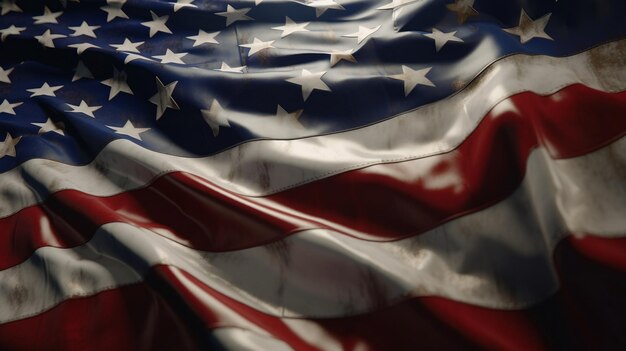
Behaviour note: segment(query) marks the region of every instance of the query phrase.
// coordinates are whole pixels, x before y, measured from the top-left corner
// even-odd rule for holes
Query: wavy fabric
[[[626,208],[622,200],[626,195],[626,188],[604,200],[606,208],[592,207],[594,194],[607,188],[597,188],[568,197],[585,183],[592,165],[602,165],[609,183],[619,182],[619,171],[611,166],[610,154],[626,155],[626,138],[579,159],[548,161],[542,151],[530,155],[528,169],[529,175],[519,189],[504,200],[484,210],[458,218],[421,235],[387,243],[365,241],[322,230],[310,230],[299,232],[284,240],[247,249],[211,254],[185,246],[184,234],[155,229],[148,230],[122,223],[103,224],[87,244],[71,249],[43,248],[36,250],[28,260],[0,272],[5,294],[0,296],[3,305],[16,305],[10,300],[19,290],[22,304],[16,307],[19,313],[0,314],[0,322],[18,319],[41,312],[68,298],[93,294],[104,290],[137,282],[154,265],[169,265],[181,269],[211,288],[271,315],[298,317],[335,317],[367,312],[379,305],[388,305],[404,297],[435,295],[480,306],[501,309],[517,309],[530,306],[548,297],[559,289],[550,256],[558,242],[568,233],[592,233],[597,236],[619,237],[624,223],[623,214]],[[585,213],[586,222],[579,221],[578,213]],[[561,187],[562,195],[557,194],[557,186]],[[559,209],[572,209],[570,213]],[[332,274],[324,267],[332,268]]]
[[[624,349],[626,275],[626,45],[622,1],[526,1],[520,4],[485,0],[423,1],[412,0],[98,1],[48,1],[0,0],[0,133],[5,135],[0,144],[0,350],[199,350],[219,350]]]

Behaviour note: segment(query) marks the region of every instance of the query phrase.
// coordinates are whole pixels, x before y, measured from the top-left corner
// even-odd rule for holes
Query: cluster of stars
[[[141,54],[140,48],[146,41],[132,41],[125,37],[122,42],[108,44],[114,49],[125,54],[124,65],[136,60],[158,61],[162,64],[185,65],[186,52],[176,52],[166,47],[163,54],[150,57]],[[533,21],[522,8],[518,26],[504,29],[506,33],[517,36],[522,44],[536,38],[553,40],[545,31],[551,14],[547,14]],[[288,83],[299,86],[305,103],[314,91],[331,92],[331,88],[323,79],[327,71],[314,72],[302,68],[298,75],[284,80]],[[179,106],[172,96],[179,81],[163,83],[159,77],[155,77],[156,92],[148,101],[156,106],[156,120],[162,119],[168,109],[179,110]],[[403,82],[405,96],[410,95],[417,86],[435,87],[435,83],[427,77],[432,67],[415,69],[403,64],[400,72],[386,77]],[[206,109],[200,109],[200,113],[216,138],[221,128],[231,127],[229,112],[215,99]],[[108,101],[112,100],[121,93],[135,95],[127,82],[127,73],[114,67],[113,76],[100,82],[109,88]],[[248,7],[237,8],[229,3],[224,11],[214,14],[224,18],[225,28],[243,21],[255,21],[249,14],[252,8]],[[479,14],[474,5],[474,0],[456,0],[447,5],[447,9],[455,14],[460,24]],[[462,43],[464,38],[457,36],[457,31],[446,32],[433,27],[431,31],[422,35],[433,40],[435,52],[439,52],[450,42]],[[280,32],[280,40],[298,33],[304,35],[312,31],[310,22],[298,23],[286,15],[284,25],[271,27],[271,29]],[[167,24],[170,15],[160,16],[150,10],[151,20],[139,23],[148,30],[148,37],[152,38],[160,33],[173,34]],[[124,10],[125,0],[108,0],[106,5],[99,8],[106,13],[106,21],[110,22],[116,19],[130,19]],[[263,40],[255,36],[251,42],[238,45],[251,57],[263,51],[277,48],[275,40]],[[73,32],[68,37],[98,38],[97,31],[102,27],[83,20],[80,24],[66,27]],[[316,18],[330,10],[345,11],[344,6],[333,0],[310,0],[303,4],[314,9]],[[197,35],[187,36],[187,40],[193,41],[192,48],[204,45],[219,45],[218,37],[221,31],[209,32],[199,29]],[[354,38],[358,46],[378,32],[383,25],[371,26],[359,25],[355,32],[342,34],[344,38]],[[342,62],[357,63],[355,55],[357,47],[344,50],[328,52],[331,68]],[[137,128],[129,119],[122,127],[107,126],[116,133],[141,140],[141,133],[147,132],[150,128]],[[64,11],[52,12],[46,5],[42,14],[31,17],[34,25],[57,24]],[[90,106],[82,99],[78,105],[66,104],[68,113],[80,114],[94,119],[101,106]],[[43,33],[33,36],[44,48],[55,48],[55,40],[67,38],[65,34],[54,33],[47,27]],[[281,106],[277,104],[276,119],[292,125],[302,126],[297,122],[303,110],[288,112]],[[28,89],[31,98],[41,96],[56,97],[56,92],[64,86],[51,86],[45,81],[42,86]],[[39,128],[39,134],[53,132],[63,136],[63,125],[48,119],[45,123],[31,123]],[[0,146],[0,156],[15,156],[14,146],[21,140],[8,134]],[[418,0],[393,0],[375,9],[382,11],[390,10],[394,12]],[[95,78],[83,61],[79,60],[72,81]],[[1,0],[0,5],[0,15],[23,11],[14,0]],[[18,36],[27,28],[11,25],[0,30],[0,40],[5,41],[10,36]],[[20,107],[24,102],[10,102],[5,98],[0,105],[0,114],[16,115],[15,109]],[[246,74],[246,65],[232,67],[224,61],[215,71],[231,74]],[[90,49],[105,49],[87,41],[66,46],[75,49],[78,55]],[[184,8],[197,8],[193,0],[179,0],[172,4],[174,13]],[[12,83],[9,76],[15,68],[0,68],[0,83]],[[255,5],[261,4],[264,0],[256,0]],[[67,0],[62,4],[67,7]]]

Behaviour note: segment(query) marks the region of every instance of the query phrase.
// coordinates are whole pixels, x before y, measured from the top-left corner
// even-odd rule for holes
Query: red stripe
[[[626,252],[626,239],[567,238],[555,249],[555,259],[563,289],[555,296],[527,310],[503,311],[473,306],[437,297],[416,298],[367,314],[343,318],[312,320],[333,340],[349,350],[363,343],[374,350],[457,349],[496,349],[519,350],[563,349],[624,349],[626,344],[626,265],[622,255],[606,257],[604,247],[614,252]],[[86,298],[68,300],[48,312],[26,319],[0,325],[0,349],[21,350],[65,350],[218,349],[209,330],[221,327],[235,327],[250,328],[250,323],[299,350],[316,349],[313,342],[306,341],[300,333],[308,328],[293,328],[292,322],[261,313],[207,287],[186,273],[182,273],[191,284],[181,281],[169,266],[157,266],[144,283],[115,289]],[[194,292],[193,288],[201,289],[202,293]]]
[[[197,349],[198,336],[193,334],[178,313],[172,309],[163,296],[156,293],[145,283],[107,291],[91,297],[69,300],[40,315],[18,321],[0,325],[0,350],[65,350],[69,351],[98,350],[144,350],[161,349],[166,350]],[[10,305],[1,308],[12,308]]]
[[[614,94],[602,93],[580,85],[574,85],[554,95],[545,97],[527,93],[515,96],[508,100],[520,113],[508,112],[496,114],[497,108],[493,110],[455,152],[431,158],[437,160],[432,173],[433,177],[444,177],[454,172],[463,182],[460,187],[449,187],[442,189],[429,189],[422,178],[408,183],[385,175],[375,174],[372,170],[397,167],[392,164],[374,166],[364,170],[346,173],[330,178],[320,180],[302,187],[279,193],[268,198],[291,208],[341,224],[349,223],[349,227],[356,230],[373,233],[381,239],[396,239],[417,234],[440,225],[446,221],[489,206],[503,199],[517,188],[525,173],[527,159],[531,149],[539,145],[545,146],[553,158],[575,157],[586,154],[619,138],[626,133],[626,118],[623,118],[626,105],[626,93]]]
[[[108,197],[97,197],[71,190],[60,191],[39,205],[29,207],[0,221],[0,269],[14,265],[29,257],[36,248],[48,245],[66,247],[81,245],[103,224],[116,221],[133,223],[147,228],[167,228],[193,248],[210,251],[225,251],[255,246],[278,240],[296,231],[311,228],[327,228],[345,233],[343,226],[364,234],[355,236],[370,240],[393,240],[421,233],[451,219],[489,206],[503,199],[516,189],[524,175],[528,153],[541,142],[555,158],[579,156],[602,146],[624,135],[626,127],[623,111],[626,101],[626,93],[608,94],[575,84],[552,96],[543,97],[528,93],[517,95],[508,100],[519,112],[490,113],[469,138],[454,152],[429,158],[434,164],[430,174],[441,179],[451,172],[463,179],[462,184],[438,189],[429,188],[423,178],[405,181],[376,172],[401,167],[424,168],[421,160],[375,166],[338,175],[260,199],[233,194],[197,177],[182,173],[174,173],[161,177],[147,187]],[[286,215],[273,204],[281,205],[314,218],[306,221],[293,214]]]

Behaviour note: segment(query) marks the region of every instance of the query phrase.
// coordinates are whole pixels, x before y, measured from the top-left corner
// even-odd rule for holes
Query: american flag
[[[166,0],[0,0],[0,350],[313,350],[626,349],[626,11],[624,0]]]

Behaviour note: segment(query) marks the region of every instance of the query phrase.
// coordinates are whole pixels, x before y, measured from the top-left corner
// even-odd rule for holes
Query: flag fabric
[[[0,0],[0,219],[0,350],[312,350],[622,349],[626,348],[626,5],[623,0],[278,0],[216,1],[78,0],[48,1]]]

